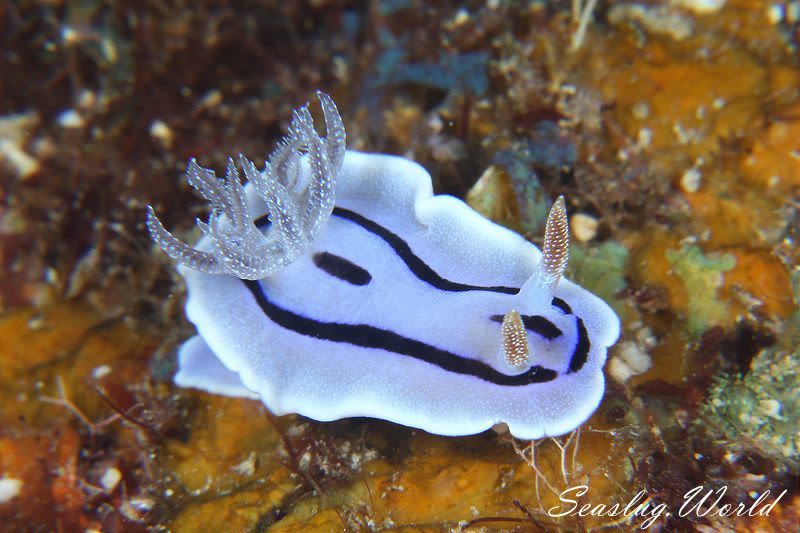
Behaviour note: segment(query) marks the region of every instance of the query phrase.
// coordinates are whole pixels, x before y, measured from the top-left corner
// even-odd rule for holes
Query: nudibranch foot
[[[183,343],[178,352],[178,358],[179,370],[174,377],[174,382],[181,387],[188,387],[201,389],[216,394],[233,397],[257,399],[258,395],[246,388],[242,383],[237,373],[228,370],[220,361],[200,336],[196,335]]]

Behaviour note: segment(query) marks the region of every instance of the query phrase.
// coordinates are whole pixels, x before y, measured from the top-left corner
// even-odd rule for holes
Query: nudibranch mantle
[[[171,257],[194,268],[179,266],[188,290],[186,313],[199,332],[180,347],[176,384],[219,394],[259,399],[275,414],[297,413],[322,421],[359,416],[379,418],[443,435],[472,435],[504,422],[515,437],[529,439],[563,434],[583,423],[598,406],[604,391],[603,367],[608,349],[619,337],[619,319],[605,302],[560,275],[566,263],[566,214],[559,198],[548,222],[544,260],[539,250],[521,236],[486,219],[454,197],[433,194],[431,176],[419,165],[401,157],[343,151],[344,131],[336,129],[338,116],[328,96],[320,94],[328,130],[327,139],[317,137],[303,107],[296,112],[289,138],[276,153],[294,143],[294,154],[279,154],[290,179],[280,174],[274,153],[264,172],[258,172],[244,157],[240,160],[250,184],[241,187],[234,164],[229,161],[228,180],[195,185],[216,208],[194,252],[171,236],[150,211],[147,222],[153,236]],[[306,242],[290,261],[263,277],[218,273],[227,257],[220,253],[220,236],[232,237],[236,247],[255,246],[238,239],[236,217],[243,236],[257,240],[264,236],[275,250],[297,240]],[[313,224],[298,216],[294,235],[281,220],[280,206],[265,194],[294,194],[296,210],[309,211],[326,195],[310,195],[323,167],[335,189],[335,203],[313,213]],[[197,172],[210,172],[190,164],[187,174],[197,183]],[[284,189],[263,182],[284,182]],[[238,264],[250,265],[245,253]]]

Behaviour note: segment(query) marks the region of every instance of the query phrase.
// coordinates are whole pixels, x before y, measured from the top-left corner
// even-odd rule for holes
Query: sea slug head
[[[554,203],[547,218],[541,259],[530,277],[521,288],[516,298],[519,303],[518,307],[510,310],[503,316],[501,326],[501,340],[500,367],[512,374],[516,374],[528,371],[532,365],[532,353],[540,353],[554,350],[548,343],[560,337],[558,326],[554,325],[550,315],[558,316],[564,314],[553,307],[555,293],[567,265],[569,256],[569,225],[563,196],[559,196]],[[527,329],[534,329],[538,334],[535,339],[528,336]],[[523,309],[527,312],[522,316],[517,309]]]

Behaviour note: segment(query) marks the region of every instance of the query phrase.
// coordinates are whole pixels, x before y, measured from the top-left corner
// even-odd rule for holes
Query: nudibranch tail
[[[272,153],[263,171],[259,172],[253,163],[240,154],[239,161],[246,178],[266,205],[271,226],[265,234],[256,226],[246,200],[243,184],[233,159],[228,160],[225,179],[219,179],[212,170],[200,167],[193,158],[187,166],[186,179],[209,203],[212,209],[208,223],[196,222],[213,247],[210,252],[200,251],[185,244],[165,229],[149,205],[147,215],[147,226],[152,238],[171,258],[192,269],[213,274],[223,273],[250,280],[260,279],[278,271],[293,261],[310,245],[333,210],[335,185],[343,163],[345,148],[344,127],[336,106],[328,95],[318,92],[326,127],[326,137],[320,137],[314,128],[313,119],[306,105],[294,110],[288,134]],[[310,179],[300,179],[304,159],[310,170]]]
[[[512,368],[516,369],[523,370],[530,366],[531,358],[526,329],[520,314],[515,310],[511,310],[504,316],[501,327],[502,343],[503,354],[506,361]]]

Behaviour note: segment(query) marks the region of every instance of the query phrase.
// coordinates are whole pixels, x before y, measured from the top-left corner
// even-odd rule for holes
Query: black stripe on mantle
[[[443,291],[453,292],[476,291],[494,292],[514,295],[519,293],[520,288],[500,286],[479,286],[450,281],[441,276],[419,257],[413,251],[405,240],[385,227],[353,211],[340,207],[334,207],[332,215],[352,221],[385,241],[395,252],[417,278]],[[591,345],[585,326],[581,318],[576,316],[577,341],[571,357],[567,373],[573,373],[579,371],[587,361]],[[569,304],[560,298],[553,297],[551,304],[570,316],[573,312]],[[256,227],[263,228],[271,225],[267,214],[254,221]],[[545,372],[553,372],[553,377],[531,382],[542,382],[554,379],[557,374],[555,371],[538,367],[532,367],[529,372],[539,368]],[[439,350],[423,343],[402,337],[393,332],[386,332],[412,343],[417,343],[435,350]],[[508,377],[486,365],[466,358],[461,358],[473,364],[482,364],[499,376]],[[257,292],[264,296],[259,286],[256,292],[250,288],[258,302]],[[371,326],[359,325],[354,327],[372,328],[379,331],[385,331]],[[345,326],[338,323],[320,323],[335,326]],[[527,376],[525,373],[513,377],[517,378]],[[461,356],[441,351],[457,358]],[[317,336],[312,332],[306,335]],[[297,316],[301,319],[310,320],[304,317]]]
[[[396,234],[379,224],[353,211],[339,207],[335,207],[332,214],[355,223],[384,240],[396,253],[416,277],[440,290],[451,292],[478,291],[494,292],[508,294],[517,294],[520,289],[515,287],[499,286],[480,286],[455,282],[442,277],[418,256],[412,250],[406,241]]]
[[[355,223],[384,240],[396,253],[416,277],[440,290],[453,292],[474,291],[494,292],[514,295],[519,293],[520,288],[500,286],[478,286],[451,281],[441,276],[418,256],[414,253],[406,241],[385,227],[353,211],[339,207],[335,207],[332,214]],[[587,361],[590,348],[590,341],[582,319],[576,316],[577,341],[571,357],[567,374],[579,371]],[[535,316],[523,316],[523,321],[526,328],[536,332],[548,340],[553,340],[563,333],[545,317]],[[572,308],[562,298],[554,297],[550,303],[568,315],[572,314]],[[493,315],[492,320],[497,321]]]
[[[577,333],[577,339],[575,348],[571,357],[567,373],[570,374],[578,371],[583,367],[587,360],[590,349],[590,342],[588,334],[583,321],[580,317],[576,317],[577,321],[576,325]]]
[[[480,291],[495,292],[514,295],[519,293],[521,288],[501,286],[479,286],[450,281],[441,276],[411,250],[410,246],[399,236],[383,226],[353,211],[340,207],[334,207],[332,215],[354,222],[366,230],[374,234],[389,244],[417,278],[441,290],[451,292]],[[561,298],[553,297],[551,304],[566,314],[572,314],[572,308]],[[263,215],[253,222],[258,228],[262,229],[270,225],[268,215]]]
[[[446,371],[464,375],[469,375],[494,384],[506,386],[521,386],[552,381],[559,375],[556,371],[536,365],[524,373],[512,376],[499,372],[486,363],[464,357],[430,345],[401,335],[395,332],[364,324],[347,324],[319,321],[294,313],[271,302],[258,281],[250,280],[242,280],[268,318],[279,326],[303,335],[334,342],[350,344],[356,347],[381,349],[411,357],[439,367]]]
[[[372,276],[367,270],[340,256],[327,252],[318,252],[313,255],[312,260],[316,266],[330,275],[353,285],[360,286],[366,285],[372,280]]]

